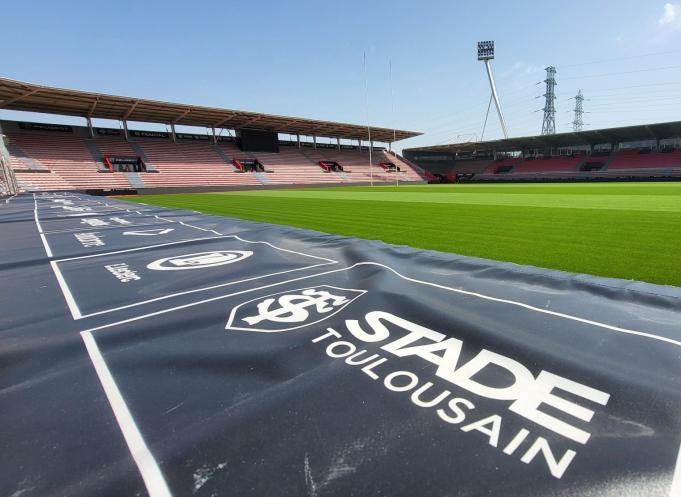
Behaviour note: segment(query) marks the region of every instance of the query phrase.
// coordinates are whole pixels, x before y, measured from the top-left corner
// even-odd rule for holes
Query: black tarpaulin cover
[[[66,193],[15,196],[0,207],[0,496],[108,495],[196,496],[677,496],[681,495],[681,289],[569,274],[269,225]]]

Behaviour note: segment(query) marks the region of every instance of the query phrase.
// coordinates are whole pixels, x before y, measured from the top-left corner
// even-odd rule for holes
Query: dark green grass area
[[[348,187],[319,189],[271,190],[202,194],[147,195],[133,198],[139,202],[265,222],[281,224],[417,247],[575,272],[681,286],[681,183],[628,183],[624,184],[497,185],[471,185],[376,187]]]

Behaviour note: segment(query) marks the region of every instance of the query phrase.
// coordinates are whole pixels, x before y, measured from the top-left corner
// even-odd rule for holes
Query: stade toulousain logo
[[[324,285],[312,287],[285,291],[257,298],[238,305],[232,309],[225,329],[269,333],[283,332],[297,329],[321,322],[335,315],[366,292],[367,290],[347,289]]]

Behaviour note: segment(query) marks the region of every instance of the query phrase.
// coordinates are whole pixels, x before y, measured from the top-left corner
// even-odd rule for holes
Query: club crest
[[[238,305],[231,312],[225,329],[262,332],[281,332],[300,328],[326,320],[337,313],[366,292],[365,290],[347,289],[323,285],[312,287],[285,291],[251,300]]]

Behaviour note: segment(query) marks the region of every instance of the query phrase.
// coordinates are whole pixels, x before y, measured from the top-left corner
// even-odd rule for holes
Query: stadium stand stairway
[[[142,147],[138,143],[134,142],[130,142],[129,144],[131,148],[134,152],[134,155],[140,156],[144,162],[147,170],[147,172],[158,172],[156,167],[146,154]]]
[[[235,173],[232,168],[225,164],[223,157],[214,150],[211,145],[203,143],[185,142],[172,143],[166,140],[147,139],[135,143],[144,154],[148,161],[156,167],[158,174],[148,173],[140,173],[142,179],[147,187],[216,186],[220,186],[244,184],[262,184],[259,180],[250,174]]]
[[[338,183],[339,181],[337,176],[324,172],[313,158],[309,157],[299,149],[290,147],[282,147],[279,153],[273,153],[255,152],[251,154],[256,158],[269,170],[275,171],[268,178],[272,184],[290,184],[294,185],[298,184],[315,183]]]
[[[225,150],[216,144],[212,144],[212,147],[219,156],[222,157],[225,162],[232,171],[237,171],[236,167],[234,166],[232,162],[232,158],[227,154]]]
[[[141,173],[132,172],[124,173],[130,183],[131,186],[136,189],[142,189],[146,187],[146,186],[142,178]]]
[[[104,165],[103,159],[104,155],[101,150],[97,143],[94,139],[86,139],[85,143],[89,150],[95,162],[99,164],[99,172],[110,172],[108,168]]]

